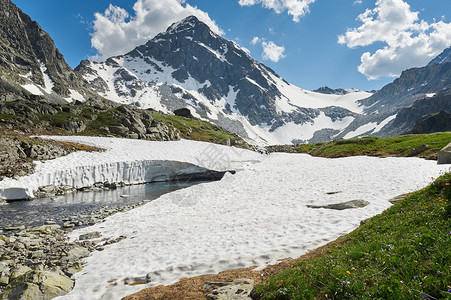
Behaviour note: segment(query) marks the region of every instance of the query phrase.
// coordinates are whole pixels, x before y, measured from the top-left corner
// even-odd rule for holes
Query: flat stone
[[[60,226],[58,225],[42,225],[44,226],[35,227],[37,228],[32,228],[30,231],[45,233],[50,233],[55,231],[59,231],[60,230]]]
[[[207,300],[230,300],[251,299],[250,294],[254,287],[254,281],[251,279],[237,279],[231,282],[207,282],[204,286],[204,290],[210,290],[207,296]]]
[[[401,194],[403,195],[399,195],[389,200],[390,203],[395,204],[395,203],[403,200],[408,194]]]
[[[353,200],[349,201],[326,205],[307,205],[307,207],[316,209],[321,208],[339,210],[351,209],[364,207],[370,204],[370,202],[363,200]]]
[[[70,222],[65,222],[64,224],[63,222],[63,227],[66,228],[72,228],[76,226],[72,223]]]
[[[82,258],[89,256],[90,253],[89,250],[83,247],[79,246],[75,246],[69,251],[67,256],[62,258],[62,261],[65,262],[72,264],[78,261]]]
[[[101,233],[99,232],[89,232],[91,233],[84,234],[79,236],[79,240],[87,240],[92,239],[99,238],[101,237]]]

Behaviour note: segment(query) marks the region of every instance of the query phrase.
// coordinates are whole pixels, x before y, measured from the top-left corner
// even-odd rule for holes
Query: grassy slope
[[[447,173],[436,180],[426,188],[411,194],[382,213],[374,217],[347,236],[342,237],[334,247],[329,248],[325,254],[319,257],[304,261],[272,277],[257,288],[255,294],[257,299],[423,299],[451,299],[451,173]]]
[[[368,137],[343,140],[338,140],[326,143],[311,144],[291,146],[278,146],[270,147],[270,151],[294,152],[303,153],[307,153],[316,156],[333,158],[338,157],[361,155],[386,156],[408,156],[411,150],[425,143],[430,147],[419,155],[426,157],[437,155],[438,151],[451,142],[451,132],[443,132],[439,133],[412,135],[406,135],[388,138]]]
[[[238,146],[244,146],[246,143],[238,136],[227,131],[220,127],[204,121],[198,119],[194,119],[172,115],[168,115],[157,113],[153,113],[152,116],[154,119],[162,121],[169,125],[173,126],[179,130],[182,138],[186,139],[202,141],[206,141],[216,143],[223,143],[225,139],[235,140]]]

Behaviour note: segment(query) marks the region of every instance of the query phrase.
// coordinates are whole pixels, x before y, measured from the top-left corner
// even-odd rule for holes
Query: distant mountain
[[[449,56],[450,48],[446,50],[425,67],[409,69],[403,72],[400,77],[384,87],[370,97],[359,101],[359,104],[364,106],[363,114],[359,116],[349,125],[347,129],[340,133],[336,138],[347,138],[357,135],[377,135],[383,137],[399,135],[411,130],[416,120],[424,115],[438,112],[443,109],[448,111],[451,110],[451,104],[449,95],[451,95],[451,63],[445,58]]]
[[[75,69],[103,96],[114,101],[131,104],[143,108],[149,107],[169,113],[177,109],[185,107],[189,108],[193,115],[208,120],[248,139],[263,143],[275,144],[297,142],[306,142],[312,140],[328,140],[345,128],[363,111],[364,106],[358,104],[357,100],[369,97],[370,93],[352,90],[347,93],[327,95],[302,89],[288,83],[269,68],[253,59],[235,43],[224,39],[211,31],[206,24],[191,16],[175,24],[145,44],[124,55],[112,57],[103,62],[84,61]]]
[[[445,49],[442,53],[432,60],[428,65],[429,66],[434,65],[432,64],[437,64],[450,63],[451,61],[451,47]]]
[[[56,48],[50,36],[34,21],[9,0],[0,0],[0,91],[3,98],[14,98],[18,96],[28,97],[33,95],[45,98],[50,98],[54,101],[62,101],[82,100],[95,94],[79,74],[75,73],[65,61],[62,54]]]

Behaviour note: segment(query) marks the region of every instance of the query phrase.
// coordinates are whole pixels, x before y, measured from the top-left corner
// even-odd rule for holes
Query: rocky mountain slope
[[[172,140],[182,138],[229,144],[244,147],[248,146],[241,138],[207,122],[174,116],[159,115],[153,110],[143,110],[136,107],[113,102],[103,98],[94,91],[81,75],[70,68],[48,34],[34,21],[13,4],[10,0],[0,0],[0,133],[51,134],[63,134],[108,135],[139,139],[158,140]]]
[[[430,62],[429,62],[428,66],[430,66],[434,64],[438,64],[449,63],[451,62],[451,47],[450,47],[446,49],[439,55]]]
[[[403,72],[400,77],[384,87],[369,98],[359,101],[360,104],[365,106],[363,114],[357,117],[337,138],[347,138],[355,136],[370,135],[374,135],[385,137],[399,135],[411,130],[416,120],[424,115],[438,112],[441,110],[451,110],[451,61],[451,48],[448,48],[441,54],[425,67],[409,69]]]
[[[344,94],[323,94],[304,90],[290,84],[277,75],[274,71],[253,59],[234,42],[226,40],[212,32],[205,23],[192,16],[174,24],[145,44],[124,55],[112,57],[101,63],[84,61],[75,69],[89,82],[99,94],[114,101],[135,105],[144,108],[150,107],[165,112],[169,112],[187,106],[195,116],[206,119],[248,139],[261,143],[286,143],[316,139],[326,140],[343,130],[365,107],[355,102],[372,95],[366,92],[354,91]]]
[[[95,95],[88,85],[79,74],[75,73],[65,61],[62,55],[55,46],[50,36],[34,21],[9,0],[0,0],[0,90],[2,97],[11,100],[18,96],[29,97],[33,95],[42,97],[59,102],[78,100],[83,101]]]

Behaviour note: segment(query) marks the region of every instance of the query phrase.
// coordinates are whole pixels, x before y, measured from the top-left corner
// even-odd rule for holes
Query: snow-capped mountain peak
[[[337,134],[354,119],[355,115],[361,113],[364,107],[358,105],[357,100],[371,96],[365,92],[351,92],[344,95],[326,95],[308,91],[289,84],[268,67],[253,59],[235,43],[225,39],[211,31],[207,25],[193,16],[173,24],[164,32],[159,34],[153,39],[124,55],[113,57],[101,63],[84,61],[76,69],[105,97],[121,103],[129,103],[145,108],[149,107],[167,112],[187,106],[195,116],[209,120],[248,139],[263,143],[289,143],[293,141],[326,140]]]

